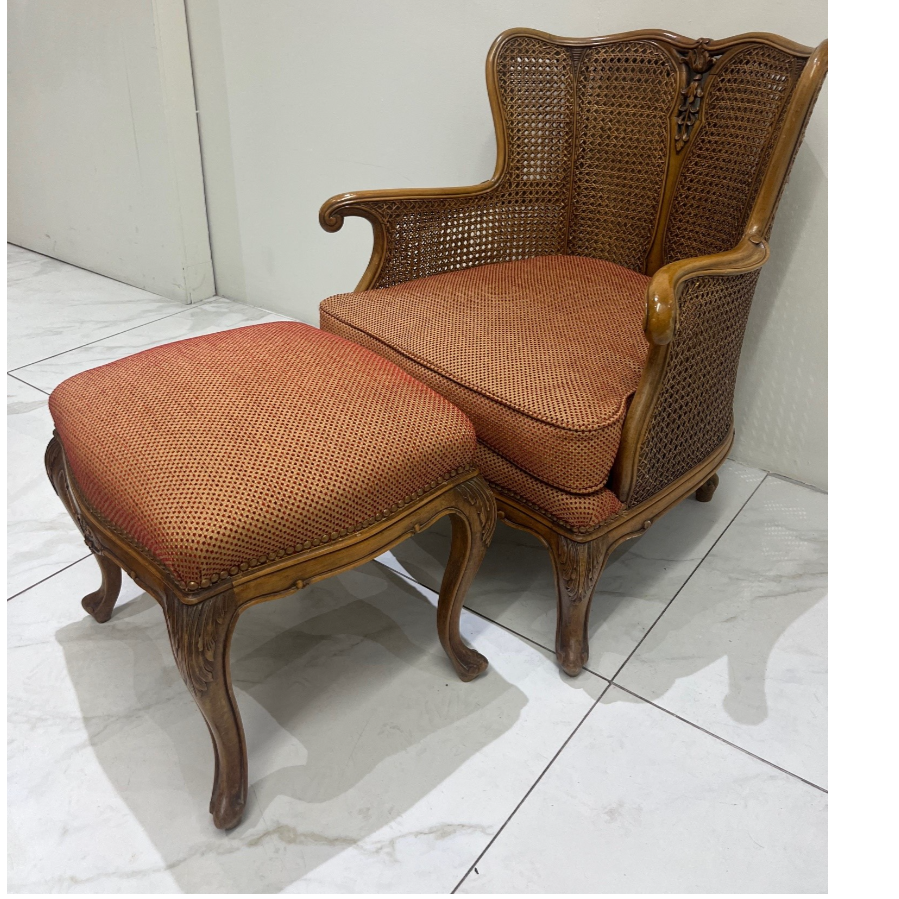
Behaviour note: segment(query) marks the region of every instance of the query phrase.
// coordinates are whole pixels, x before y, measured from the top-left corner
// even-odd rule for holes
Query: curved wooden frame
[[[122,569],[157,601],[163,610],[175,660],[184,681],[204,717],[213,742],[215,769],[210,810],[217,828],[234,828],[242,816],[249,786],[246,742],[231,681],[229,658],[230,640],[239,615],[251,606],[290,594],[315,582],[367,562],[446,515],[452,516],[452,545],[438,600],[437,625],[439,639],[461,681],[471,681],[487,668],[487,659],[464,643],[458,629],[464,597],[491,540],[496,525],[496,505],[487,483],[473,469],[448,480],[392,516],[339,540],[219,581],[207,591],[184,593],[164,568],[117,532],[85,502],[74,479],[58,437],[54,434],[44,457],[50,482],[84,537],[102,572],[102,586],[84,598],[81,605],[100,623],[109,620],[120,590]]]
[[[609,484],[626,507],[634,494],[640,458],[665,375],[679,317],[678,301],[686,286],[698,278],[744,274],[759,270],[769,258],[768,237],[779,200],[827,69],[827,40],[814,49],[770,33],[746,33],[719,40],[693,39],[662,30],[644,30],[591,38],[566,38],[530,29],[511,29],[498,36],[488,54],[486,66],[487,87],[497,141],[497,161],[493,177],[481,184],[465,187],[354,192],[331,197],[320,209],[320,222],[325,231],[339,231],[346,215],[360,216],[372,222],[374,243],[371,258],[356,291],[363,291],[375,286],[388,254],[388,224],[379,217],[377,205],[386,201],[429,201],[486,196],[499,187],[508,170],[508,137],[498,85],[497,58],[504,44],[512,38],[528,36],[564,46],[584,48],[621,41],[645,40],[654,42],[671,54],[728,55],[748,44],[764,44],[805,60],[741,239],[731,250],[662,265],[667,218],[678,175],[690,151],[682,152],[672,127],[666,179],[644,272],[652,276],[646,295],[645,335],[650,346],[646,365],[625,419],[622,436]],[[549,547],[557,577],[559,610],[556,651],[562,668],[575,675],[587,660],[587,619],[594,586],[611,551],[621,542],[638,536],[657,518],[693,492],[700,501],[710,501],[718,482],[716,471],[725,458],[733,439],[733,428],[724,442],[700,463],[646,501],[624,511],[589,534],[576,532],[494,487],[500,515],[508,524],[534,533]],[[706,105],[702,105],[692,129],[702,128]],[[686,88],[687,69],[681,67],[679,87]]]

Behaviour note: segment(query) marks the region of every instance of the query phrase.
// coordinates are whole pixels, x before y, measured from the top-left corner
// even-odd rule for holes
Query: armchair
[[[496,495],[500,518],[538,536],[551,552],[558,588],[557,656],[564,671],[574,676],[588,659],[587,624],[592,591],[614,547],[639,535],[687,495],[709,502],[733,439],[733,397],[744,329],[780,197],[827,70],[827,41],[815,49],[763,32],[698,41],[660,30],[575,40],[517,28],[499,35],[487,57],[487,82],[497,139],[497,165],[492,179],[474,187],[349,193],[331,198],[320,210],[322,228],[337,232],[348,215],[362,216],[372,223],[375,249],[355,293],[329,298],[321,306],[321,326],[383,354],[467,412],[478,432],[477,464]]]

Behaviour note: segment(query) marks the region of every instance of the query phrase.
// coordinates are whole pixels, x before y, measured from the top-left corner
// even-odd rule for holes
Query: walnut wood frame
[[[451,552],[440,590],[437,613],[438,637],[461,681],[471,681],[486,669],[488,660],[461,640],[459,625],[463,599],[489,545],[496,525],[496,504],[487,483],[473,469],[449,479],[393,515],[345,538],[222,580],[206,590],[186,593],[176,584],[170,573],[134,544],[117,534],[84,500],[70,470],[61,442],[54,433],[45,453],[46,470],[56,492],[83,535],[103,574],[101,588],[82,599],[82,605],[99,623],[110,619],[120,589],[122,569],[162,606],[173,653],[182,678],[206,721],[215,751],[215,771],[209,809],[218,828],[227,829],[236,826],[242,817],[248,789],[248,766],[245,737],[231,681],[229,657],[230,641],[239,615],[249,607],[293,593],[317,581],[361,565],[449,514],[452,518]]]
[[[694,467],[643,502],[632,504],[640,461],[668,365],[670,349],[677,336],[680,298],[687,286],[698,279],[758,272],[769,256],[767,241],[777,206],[827,69],[827,41],[813,49],[770,33],[748,33],[720,40],[696,40],[666,31],[644,30],[588,39],[561,37],[529,29],[510,29],[495,39],[486,63],[487,86],[496,135],[497,159],[494,174],[488,181],[469,187],[355,192],[338,195],[325,202],[320,211],[320,225],[330,233],[340,229],[346,216],[361,216],[373,224],[373,253],[356,291],[376,287],[387,256],[389,235],[387,224],[379,214],[379,204],[402,200],[428,202],[486,195],[498,188],[508,170],[508,134],[498,86],[497,59],[506,41],[526,35],[575,50],[620,41],[653,41],[679,63],[679,97],[672,108],[666,179],[644,272],[652,276],[646,299],[645,335],[650,346],[645,368],[625,420],[622,437],[610,479],[611,488],[626,506],[624,511],[589,534],[577,532],[494,486],[500,516],[510,525],[535,533],[550,549],[558,584],[557,656],[565,672],[576,675],[588,658],[587,627],[590,600],[600,573],[615,546],[644,532],[660,516],[693,492],[700,501],[710,501],[718,482],[716,471],[725,458],[733,440],[732,427],[724,442]],[[663,266],[667,220],[678,174],[689,152],[681,152],[694,131],[702,130],[706,107],[689,108],[689,81],[712,68],[711,56],[725,59],[747,44],[763,44],[792,55],[805,63],[786,109],[784,121],[768,162],[741,240],[729,251],[675,261]]]

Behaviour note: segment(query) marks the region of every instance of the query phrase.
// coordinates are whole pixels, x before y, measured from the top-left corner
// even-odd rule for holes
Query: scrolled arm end
[[[762,267],[769,257],[769,250],[767,244],[760,234],[754,229],[747,232],[735,248],[724,252],[676,261],[662,267],[656,272],[648,286],[644,330],[650,343],[660,346],[670,343],[674,336],[677,320],[679,292],[684,282],[695,277],[716,275],[743,274]]]
[[[322,228],[326,231],[332,233],[339,231],[342,227],[346,216],[351,215],[361,216],[373,221],[377,220],[372,210],[364,208],[357,194],[346,193],[331,197],[322,206],[319,213],[319,221]]]

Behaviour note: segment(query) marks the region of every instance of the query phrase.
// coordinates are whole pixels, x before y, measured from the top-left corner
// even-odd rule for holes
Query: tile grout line
[[[828,491],[822,488],[776,472],[767,472],[771,477],[811,490],[814,492],[828,496]]]
[[[555,657],[555,650],[526,635],[521,633],[475,609],[468,606],[463,603],[463,607],[465,611],[499,627],[540,649],[548,652]],[[385,569],[419,587],[427,590],[439,597],[439,592],[415,579],[410,575],[405,575],[386,565],[378,562]],[[595,676],[610,683],[611,679],[589,669],[583,668]],[[372,561],[378,561],[377,557]]]
[[[46,396],[50,396],[48,392],[24,380],[20,377],[16,375],[11,372],[7,372],[7,376],[17,381],[25,386],[27,386],[40,392]]]
[[[671,598],[623,662],[611,677],[602,674],[589,667],[589,663],[583,666],[583,670],[587,671],[597,677],[619,686],[615,680],[649,633],[696,572],[729,528],[770,474],[765,471],[765,476],[759,482],[694,568],[688,577]],[[474,614],[486,621],[500,627],[537,647],[549,652],[554,655],[554,648],[547,646],[532,638],[515,630],[510,627],[463,603],[465,610]],[[396,574],[436,595],[438,591],[419,581],[410,574],[403,574],[383,563],[378,563],[386,569]]]
[[[690,574],[668,602],[628,655],[609,680],[617,686],[621,686],[616,680],[642,644],[692,578],[699,570],[701,566],[727,532],[742,511],[755,495],[770,474],[766,473],[764,478],[760,481],[719,535]]]
[[[513,810],[471,865],[450,893],[455,894],[456,892],[503,831],[507,825],[530,795],[585,721],[600,702],[605,694],[613,686],[609,681],[597,699],[593,703],[585,714],[575,727]]]
[[[818,790],[827,795],[827,789],[752,752],[703,727],[619,684],[610,684],[645,703],[682,722],[747,755]]]
[[[210,300],[205,300],[198,303],[189,304],[182,310],[124,329],[83,344],[75,346],[55,354],[35,360],[7,371],[13,377],[12,373],[66,354],[99,343],[103,341],[140,328],[152,324],[183,314],[194,308],[200,308]]]
[[[144,288],[140,288],[128,282],[119,279],[112,276],[103,274],[94,270],[33,249],[7,240],[5,245],[14,247],[36,255],[88,273],[93,274],[111,281],[125,285],[141,292],[155,296],[162,296]],[[33,261],[32,260],[21,260],[25,263]]]
[[[27,587],[8,597],[7,602],[11,601],[62,572],[84,560],[90,557],[91,553],[89,553],[84,556],[66,565]]]
[[[13,373],[84,348],[91,346],[132,331],[181,315],[194,309],[204,308],[208,304],[218,300],[243,306],[261,311],[271,315],[280,315],[282,314],[250,303],[216,295],[207,299],[186,305],[184,309],[125,329],[51,355],[40,359],[34,360],[16,368],[7,370],[7,374],[14,377]],[[299,321],[301,320],[291,317],[286,318],[290,321]],[[21,378],[17,379],[34,387]]]

